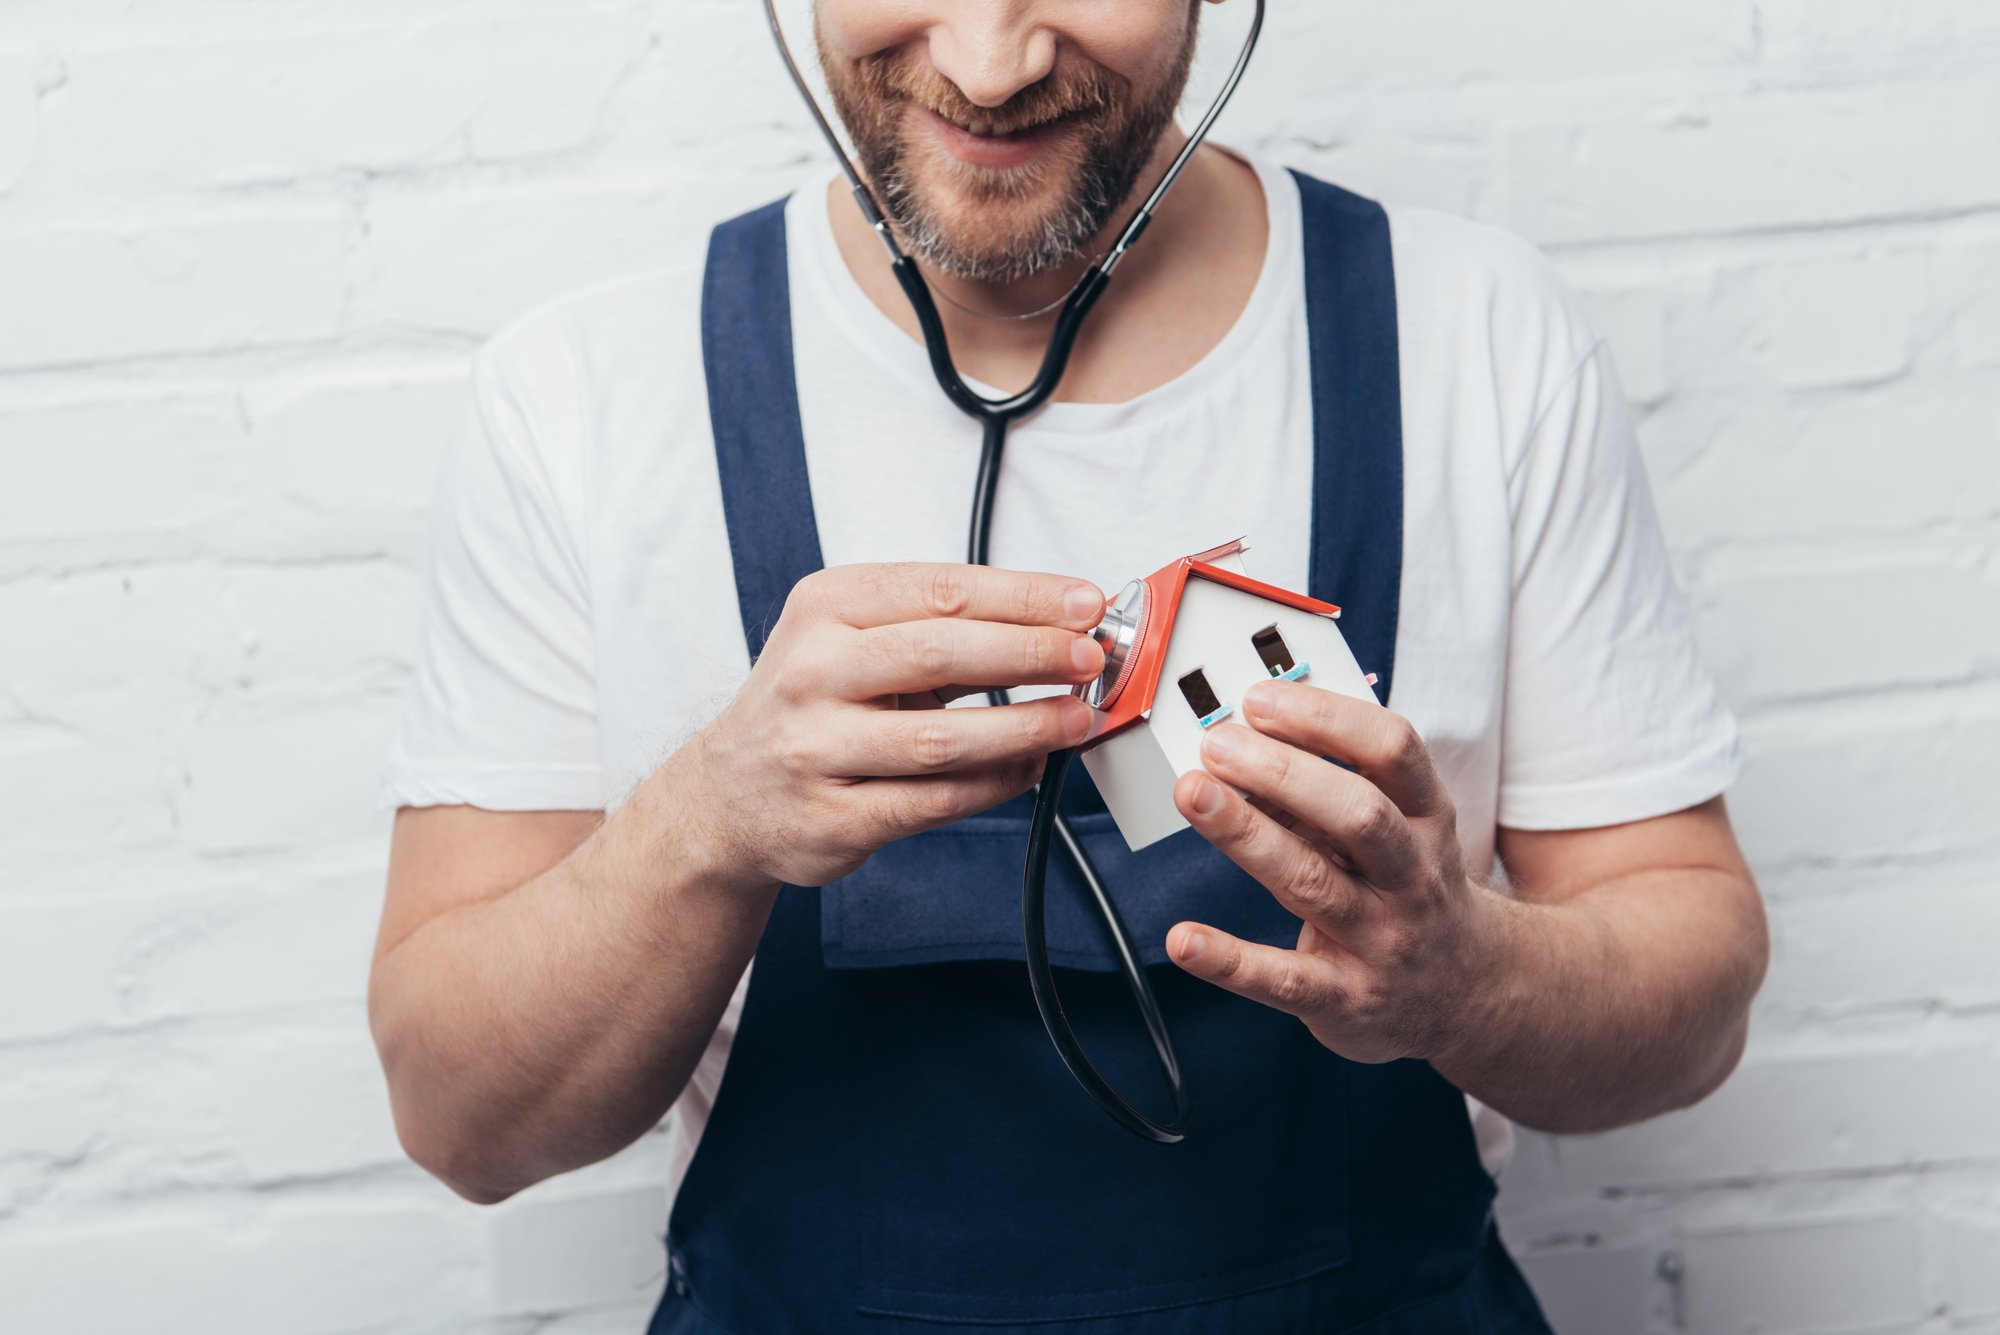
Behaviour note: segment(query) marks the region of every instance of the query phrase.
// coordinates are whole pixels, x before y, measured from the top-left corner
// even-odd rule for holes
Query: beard
[[[1136,94],[1127,82],[1092,64],[1068,62],[997,107],[980,107],[930,66],[890,51],[848,65],[832,57],[821,36],[819,54],[838,113],[854,142],[858,162],[906,247],[917,258],[948,275],[993,283],[1010,283],[1059,267],[1084,250],[1126,201],[1181,101],[1192,66],[1196,32],[1191,15],[1187,40],[1162,81]],[[997,136],[1039,129],[1054,136],[1030,164],[1009,168],[973,167],[923,143],[911,119],[925,109],[960,127],[974,126]],[[943,196],[954,196],[964,205],[954,210]]]

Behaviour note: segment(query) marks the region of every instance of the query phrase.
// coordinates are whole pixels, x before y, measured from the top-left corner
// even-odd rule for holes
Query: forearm
[[[683,824],[698,806],[685,791],[688,767],[676,756],[563,862],[506,894],[441,913],[383,954],[371,978],[370,1015],[391,1091],[398,1129],[413,1157],[472,1200],[494,1201],[546,1177],[608,1156],[655,1125],[691,1075],[758,942],[776,887],[741,883],[703,830]]]
[[[1754,884],[1741,872],[1716,868],[1676,868],[1630,874],[1553,903],[1513,900],[1488,890],[1496,931],[1493,974],[1463,1027],[1433,1064],[1460,1088],[1523,1125],[1550,1132],[1587,1132],[1624,1125],[1697,1102],[1721,1084],[1741,1057],[1751,1000],[1762,980],[1766,957],[1766,927]]]

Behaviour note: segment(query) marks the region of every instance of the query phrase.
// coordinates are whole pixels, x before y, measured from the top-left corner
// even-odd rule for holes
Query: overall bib
[[[1073,769],[1063,804],[1125,916],[1171,1026],[1193,1093],[1191,1134],[1174,1147],[1143,1142],[1114,1125],[1078,1089],[1044,1036],[1022,967],[1018,897],[1029,799],[885,847],[856,873],[822,889],[784,887],[760,942],[723,1084],[668,1223],[668,1283],[650,1335],[932,1335],[952,1329],[1051,1335],[1546,1332],[1534,1298],[1499,1244],[1490,1213],[1495,1186],[1479,1162],[1463,1096],[1423,1062],[1356,1065],[1324,1049],[1297,1020],[1187,977],[1164,959],[1166,929],[1188,917],[1270,944],[1295,945],[1298,923],[1261,887],[1190,830],[1131,854],[1081,769]],[[1403,539],[1397,314],[1387,218],[1375,203],[1301,176],[1315,439],[1310,594],[1343,605],[1342,628],[1363,665],[1391,683]],[[794,380],[783,205],[723,224],[712,238],[703,302],[704,355],[736,586],[753,657],[796,581],[821,566]],[[1066,1007],[1106,1077],[1145,1107],[1165,1106],[1157,1068],[1078,879],[1059,854],[1050,865],[1049,928]]]

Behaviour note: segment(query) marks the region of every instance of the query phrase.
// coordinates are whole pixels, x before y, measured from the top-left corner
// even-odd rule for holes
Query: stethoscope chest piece
[[[1102,621],[1092,632],[1092,637],[1106,657],[1104,669],[1096,679],[1083,688],[1082,698],[1092,709],[1109,710],[1131,675],[1145,633],[1150,607],[1150,588],[1144,580],[1132,580],[1111,602]]]

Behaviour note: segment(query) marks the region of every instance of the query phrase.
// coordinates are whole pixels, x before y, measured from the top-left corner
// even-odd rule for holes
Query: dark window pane
[[[1281,676],[1295,666],[1295,661],[1274,624],[1254,634],[1252,638],[1253,644],[1272,677]]]
[[[1198,718],[1205,718],[1220,708],[1220,703],[1202,670],[1197,669],[1179,678],[1179,687],[1190,706]]]

